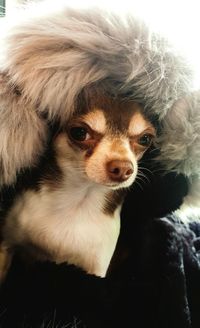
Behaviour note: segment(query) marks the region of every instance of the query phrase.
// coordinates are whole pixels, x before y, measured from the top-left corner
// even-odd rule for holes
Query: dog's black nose
[[[122,182],[128,180],[128,179],[133,173],[133,166],[131,162],[130,161],[120,160],[113,160],[107,163],[107,170],[109,178],[113,181],[118,182]]]

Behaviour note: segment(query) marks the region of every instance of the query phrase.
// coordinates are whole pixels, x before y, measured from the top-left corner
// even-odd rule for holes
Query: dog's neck
[[[111,197],[109,190],[107,187],[92,183],[81,177],[78,173],[74,175],[68,169],[68,174],[64,178],[59,188],[53,188],[46,183],[42,184],[39,191],[29,190],[17,199],[6,220],[6,226],[4,231],[6,240],[9,240],[11,246],[24,246],[27,250],[31,245],[34,250],[44,250],[44,252],[36,252],[36,257],[42,260],[51,260],[58,263],[65,262],[79,266],[87,271],[87,272],[101,276],[105,276],[107,270],[115,248],[119,233],[120,227],[120,200],[112,212],[108,210],[109,197]]]
[[[63,211],[65,216],[70,220],[72,220],[80,214],[84,216],[95,216],[103,214],[105,210],[107,202],[107,198],[110,192],[107,187],[95,184],[88,181],[77,174],[77,176],[73,176],[69,173],[59,188],[54,190],[50,189],[45,184],[41,189],[40,194],[45,198],[51,200],[52,203],[49,204],[53,211],[60,213]]]

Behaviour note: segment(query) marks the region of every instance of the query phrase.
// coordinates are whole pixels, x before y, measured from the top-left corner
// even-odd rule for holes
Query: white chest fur
[[[120,225],[120,208],[117,209],[113,215],[106,214],[103,210],[106,192],[105,187],[90,185],[78,186],[80,187],[67,188],[64,186],[58,190],[51,190],[44,185],[39,192],[31,191],[25,192],[23,196],[18,199],[6,218],[5,237],[12,245],[31,243],[39,247],[51,255],[51,259],[57,263],[66,262],[77,265],[90,273],[101,276],[105,276],[108,267],[115,248],[119,233]]]

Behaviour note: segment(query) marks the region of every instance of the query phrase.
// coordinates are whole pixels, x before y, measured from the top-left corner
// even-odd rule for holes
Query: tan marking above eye
[[[83,116],[83,121],[90,126],[90,128],[96,132],[101,133],[99,134],[104,134],[106,130],[106,120],[103,111],[99,109],[94,109],[94,110]]]
[[[147,120],[144,117],[141,113],[137,112],[132,117],[129,124],[128,133],[130,137],[133,137],[145,134],[150,134],[155,135],[155,130],[152,124]]]

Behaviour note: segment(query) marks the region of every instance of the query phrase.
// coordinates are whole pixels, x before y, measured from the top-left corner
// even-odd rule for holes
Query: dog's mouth
[[[112,190],[122,189],[127,188],[131,186],[135,179],[133,180],[132,178],[131,181],[120,182],[116,183],[118,182],[108,182],[103,185],[105,186]]]
[[[87,175],[87,173],[86,172],[87,177],[90,181],[91,182],[96,184],[97,185],[102,186],[111,190],[114,190],[126,188],[130,187],[135,180],[135,175],[129,177],[127,180],[123,181],[113,181],[110,179],[109,178],[103,179],[102,178],[97,176],[98,175],[94,176],[91,177]]]
[[[108,188],[112,190],[113,190],[130,187],[134,181],[136,177],[137,171],[137,165],[136,165],[130,161],[124,161],[114,160],[109,162],[102,165],[98,165],[98,162],[97,164],[92,166],[93,167],[87,167],[85,168],[85,172],[87,177],[90,181]]]

